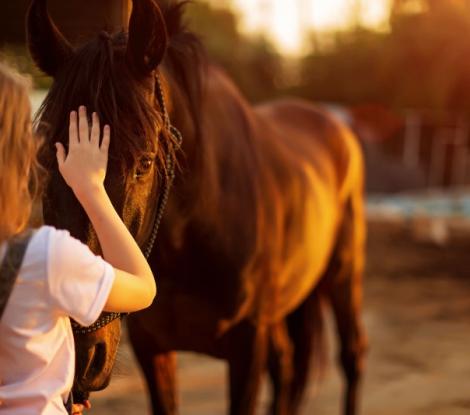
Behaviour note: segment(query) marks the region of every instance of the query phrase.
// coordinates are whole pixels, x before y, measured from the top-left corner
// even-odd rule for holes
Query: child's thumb
[[[66,156],[65,155],[65,150],[64,146],[60,143],[56,143],[55,145],[57,150],[56,155],[59,167],[60,168],[61,168],[65,161]]]

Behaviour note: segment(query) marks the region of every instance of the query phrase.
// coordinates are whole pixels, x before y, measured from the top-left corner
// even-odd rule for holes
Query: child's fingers
[[[81,143],[88,143],[90,139],[89,132],[89,128],[87,116],[87,111],[85,106],[80,106],[79,111],[79,139]]]
[[[98,116],[96,112],[95,111],[92,115],[92,125],[90,143],[94,146],[98,147],[99,145],[100,131],[100,121]]]
[[[109,147],[110,141],[110,134],[111,130],[109,125],[105,125],[104,129],[103,130],[103,137],[100,149],[103,153],[108,154]]]
[[[82,415],[85,408],[83,405],[79,404],[74,404],[72,408],[72,414],[75,415]]]
[[[73,415],[79,415],[83,414],[83,412],[86,408],[87,410],[91,409],[91,405],[89,401],[88,400],[81,404],[73,404],[72,407],[72,411]]]
[[[57,150],[56,155],[59,167],[60,170],[65,162],[66,158],[65,150],[64,146],[60,143],[56,143],[55,145]]]
[[[77,145],[79,141],[78,132],[78,127],[77,122],[78,120],[76,111],[72,111],[70,114],[69,131],[69,148],[71,148]]]

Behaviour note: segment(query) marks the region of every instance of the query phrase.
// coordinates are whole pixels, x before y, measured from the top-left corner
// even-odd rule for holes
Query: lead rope
[[[160,226],[163,217],[170,193],[175,177],[175,166],[176,162],[174,156],[171,156],[175,153],[170,151],[166,158],[165,182],[163,191],[160,194],[157,205],[157,210],[151,235],[142,251],[147,261],[154,247]],[[170,134],[173,140],[172,145],[176,151],[181,147],[183,139],[181,132],[175,127],[171,123],[168,111],[165,103],[165,99],[159,75],[156,73],[156,90],[157,98],[164,120],[164,127]],[[74,334],[82,335],[91,333],[96,331],[107,325],[116,319],[124,317],[128,313],[102,313],[98,320],[90,326],[84,327],[71,319],[71,323]]]

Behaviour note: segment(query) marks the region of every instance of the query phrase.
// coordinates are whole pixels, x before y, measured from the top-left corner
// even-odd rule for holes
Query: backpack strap
[[[14,286],[25,255],[26,250],[33,233],[30,229],[27,231],[14,237],[7,242],[7,250],[3,261],[0,267],[0,319],[1,319],[9,298]]]
[[[71,391],[70,393],[68,399],[66,403],[64,403],[65,408],[68,414],[72,415],[73,413],[73,403],[74,405],[73,395]]]

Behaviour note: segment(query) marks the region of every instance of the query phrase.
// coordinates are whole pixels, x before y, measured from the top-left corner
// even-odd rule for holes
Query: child
[[[156,287],[153,275],[141,251],[114,209],[105,191],[103,183],[106,173],[108,149],[110,140],[110,126],[104,126],[101,145],[101,134],[98,116],[93,113],[91,130],[88,125],[86,108],[80,107],[79,112],[70,113],[69,151],[67,155],[62,144],[57,144],[57,158],[60,172],[87,213],[100,241],[104,259],[93,255],[87,247],[64,231],[45,226],[36,230],[30,240],[19,273],[0,322],[0,415],[67,414],[64,404],[67,400],[72,386],[74,374],[74,343],[69,317],[86,326],[92,324],[102,311],[117,312],[132,312],[148,307],[155,297]],[[33,136],[30,118],[29,87],[23,78],[0,62],[0,263],[4,257],[8,243],[14,236],[24,232],[31,212],[32,198],[29,190],[38,172],[36,157],[37,144]]]

